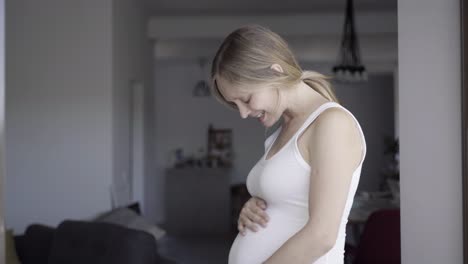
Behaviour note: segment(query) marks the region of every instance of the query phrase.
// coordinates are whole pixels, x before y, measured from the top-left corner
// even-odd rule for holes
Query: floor
[[[213,235],[207,236],[203,235],[193,236],[171,236],[169,234],[158,240],[159,253],[164,256],[176,261],[179,264],[223,264],[228,262],[228,256],[231,245],[235,235],[231,234],[221,235]]]

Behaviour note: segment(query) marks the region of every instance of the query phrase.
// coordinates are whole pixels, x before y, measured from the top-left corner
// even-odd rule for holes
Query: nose
[[[241,104],[238,105],[238,106],[241,117],[244,119],[248,117],[251,111],[245,106]]]

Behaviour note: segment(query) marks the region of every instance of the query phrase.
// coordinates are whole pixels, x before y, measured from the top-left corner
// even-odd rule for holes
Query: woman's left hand
[[[268,222],[269,218],[265,211],[264,211],[267,207],[266,203],[263,199],[256,197],[251,197],[244,205],[240,213],[238,221],[238,229],[241,234],[245,236],[245,229],[246,227],[255,232],[258,231],[257,225],[262,225],[260,226],[266,227],[266,223]]]

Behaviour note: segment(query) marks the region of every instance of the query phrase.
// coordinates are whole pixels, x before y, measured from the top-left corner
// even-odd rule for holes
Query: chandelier
[[[337,64],[332,69],[334,77],[339,81],[348,82],[356,82],[367,81],[367,73],[365,67],[361,63],[358,41],[355,29],[353,1],[351,0],[347,0],[344,26],[339,55]]]

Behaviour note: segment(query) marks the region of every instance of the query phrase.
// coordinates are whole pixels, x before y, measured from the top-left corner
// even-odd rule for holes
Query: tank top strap
[[[317,109],[312,112],[303,124],[299,129],[294,136],[297,137],[302,134],[307,127],[324,111],[329,108],[334,107],[339,107],[343,108],[341,105],[335,102],[326,102],[318,107]]]

